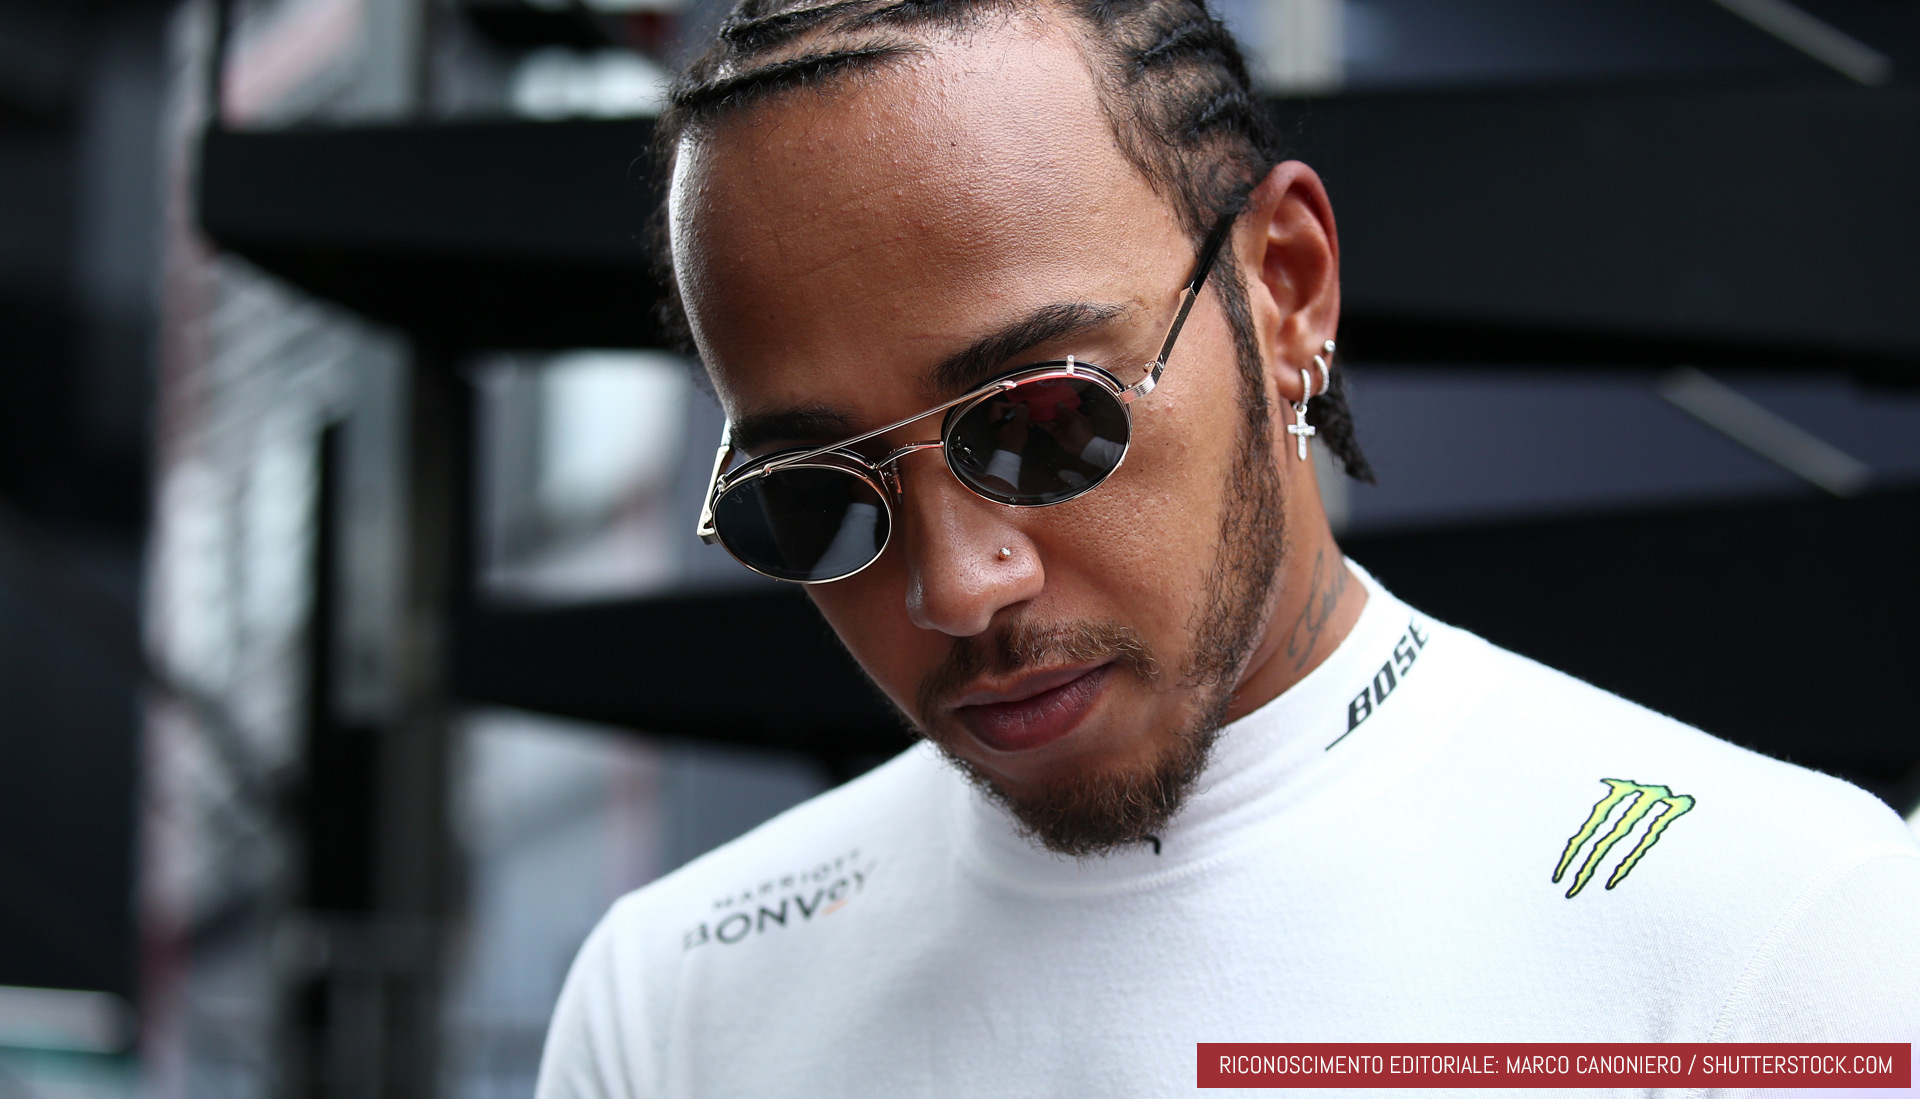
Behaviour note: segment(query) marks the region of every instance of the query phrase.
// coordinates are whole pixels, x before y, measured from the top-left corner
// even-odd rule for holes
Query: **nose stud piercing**
[[[1001,547],[998,551],[998,557],[1003,560],[1012,558],[1012,550],[1008,547]]]

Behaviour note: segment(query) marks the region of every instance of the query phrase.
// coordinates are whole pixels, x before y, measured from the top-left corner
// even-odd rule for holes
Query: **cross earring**
[[[1308,455],[1308,439],[1317,434],[1317,428],[1307,423],[1306,416],[1309,402],[1312,396],[1312,379],[1310,373],[1305,369],[1301,370],[1303,385],[1303,398],[1292,406],[1296,415],[1296,423],[1288,425],[1287,431],[1296,437],[1298,459],[1305,460]]]
[[[1297,458],[1303,461],[1308,458],[1308,439],[1317,435],[1317,429],[1306,421],[1309,401],[1315,396],[1312,377],[1308,370],[1302,369],[1302,399],[1293,405],[1297,422],[1288,426],[1286,430],[1297,438]],[[1320,394],[1324,394],[1330,387],[1330,366],[1327,358],[1317,353],[1313,358],[1314,364],[1319,368],[1323,381]],[[1335,342],[1327,339],[1323,344],[1324,353],[1330,357],[1335,349]]]

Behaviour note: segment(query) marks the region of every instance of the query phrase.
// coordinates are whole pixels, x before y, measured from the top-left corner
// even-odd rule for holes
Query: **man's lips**
[[[1060,739],[1072,731],[1097,702],[1114,667],[1111,662],[1032,674],[1000,689],[982,689],[963,696],[954,706],[953,713],[980,742],[998,751],[1013,752],[1032,750]]]

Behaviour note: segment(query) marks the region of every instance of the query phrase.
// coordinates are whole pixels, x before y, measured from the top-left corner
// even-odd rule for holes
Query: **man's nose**
[[[911,622],[921,628],[960,637],[984,633],[1000,610],[1037,597],[1044,583],[1044,572],[1035,547],[1013,520],[1017,510],[979,497],[962,486],[936,457],[904,462],[899,470],[902,493],[898,503],[901,545],[908,569],[907,608]]]

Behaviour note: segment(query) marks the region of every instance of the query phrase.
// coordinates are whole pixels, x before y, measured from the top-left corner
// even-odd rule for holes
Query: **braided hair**
[[[1121,153],[1172,209],[1196,246],[1222,212],[1237,211],[1270,167],[1284,158],[1283,144],[1269,113],[1254,95],[1244,55],[1228,30],[1201,0],[926,0],[739,0],[707,46],[674,83],[655,133],[655,152],[667,179],[683,137],[773,97],[874,71],[925,50],[925,34],[969,27],[988,18],[1037,9],[1063,12],[1071,19],[1086,50],[1101,103]],[[1319,437],[1351,477],[1372,483],[1375,477],[1355,437],[1342,371],[1333,374],[1329,391],[1314,400]],[[657,262],[667,291],[660,319],[684,347],[691,342],[667,247],[664,203],[655,224]],[[1215,275],[1238,341],[1252,342],[1245,287],[1235,264],[1222,264]],[[1249,399],[1264,406],[1264,378],[1243,378]]]

